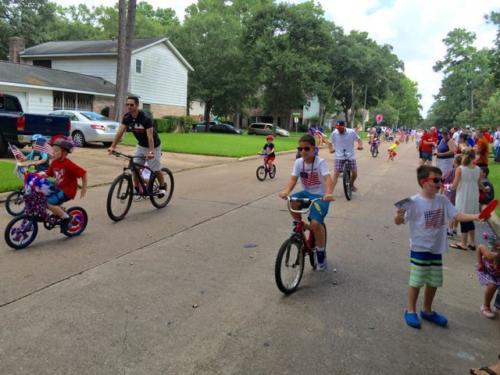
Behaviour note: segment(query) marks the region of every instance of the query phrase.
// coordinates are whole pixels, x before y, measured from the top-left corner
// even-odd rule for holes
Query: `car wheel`
[[[72,135],[72,139],[76,147],[84,147],[86,143],[85,138],[82,132],[79,131],[75,131]]]
[[[112,144],[112,142],[103,142],[104,147],[109,148]]]

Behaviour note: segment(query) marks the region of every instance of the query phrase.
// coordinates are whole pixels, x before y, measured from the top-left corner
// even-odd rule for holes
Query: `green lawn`
[[[0,192],[5,192],[14,190],[22,187],[22,183],[21,179],[14,174],[14,166],[15,166],[14,162],[6,161],[0,161]]]
[[[500,193],[500,163],[495,163],[495,162],[491,160],[488,166],[490,171],[489,175],[489,179],[492,184],[494,188],[495,194],[495,198],[499,199]],[[496,210],[496,214],[500,216],[500,205]]]
[[[209,133],[159,133],[162,144],[162,150],[170,152],[218,156],[237,157],[256,155],[262,148],[266,141],[265,136],[221,134]],[[276,147],[276,152],[293,150],[297,147],[297,143],[302,133],[298,134],[293,134],[289,137],[277,137],[274,142]],[[137,142],[131,133],[127,133],[124,138],[124,144],[136,146]]]

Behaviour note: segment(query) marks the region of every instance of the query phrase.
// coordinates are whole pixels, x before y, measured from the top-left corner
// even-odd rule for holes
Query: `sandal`
[[[463,250],[463,251],[467,251],[468,250],[467,247],[462,246],[460,243],[452,243],[448,245],[450,246],[449,247],[456,249]]]
[[[468,245],[468,249],[472,251],[475,251],[476,250],[476,246],[474,245]]]
[[[495,312],[494,314],[488,306],[482,305],[480,309],[481,312],[483,316],[489,319],[494,319],[495,317]]]
[[[492,370],[488,367],[482,367],[476,370],[474,369],[470,369],[470,374],[473,375],[481,375],[481,372],[483,372],[489,375],[499,375],[494,371]]]

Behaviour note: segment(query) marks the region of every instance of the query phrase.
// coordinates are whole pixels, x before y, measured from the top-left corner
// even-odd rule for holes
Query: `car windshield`
[[[99,121],[107,121],[108,119],[104,116],[94,112],[80,112],[83,116],[90,120]]]

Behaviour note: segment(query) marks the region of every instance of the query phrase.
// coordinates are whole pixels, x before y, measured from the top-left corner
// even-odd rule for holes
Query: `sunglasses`
[[[437,177],[433,177],[435,178],[426,178],[425,181],[431,181],[435,184],[444,183],[444,179]]]
[[[299,152],[303,152],[301,151],[307,152],[311,150],[311,147],[307,146],[305,147],[297,147],[297,149]]]
[[[126,106],[129,107],[133,107],[136,105],[132,103],[127,103]]]

